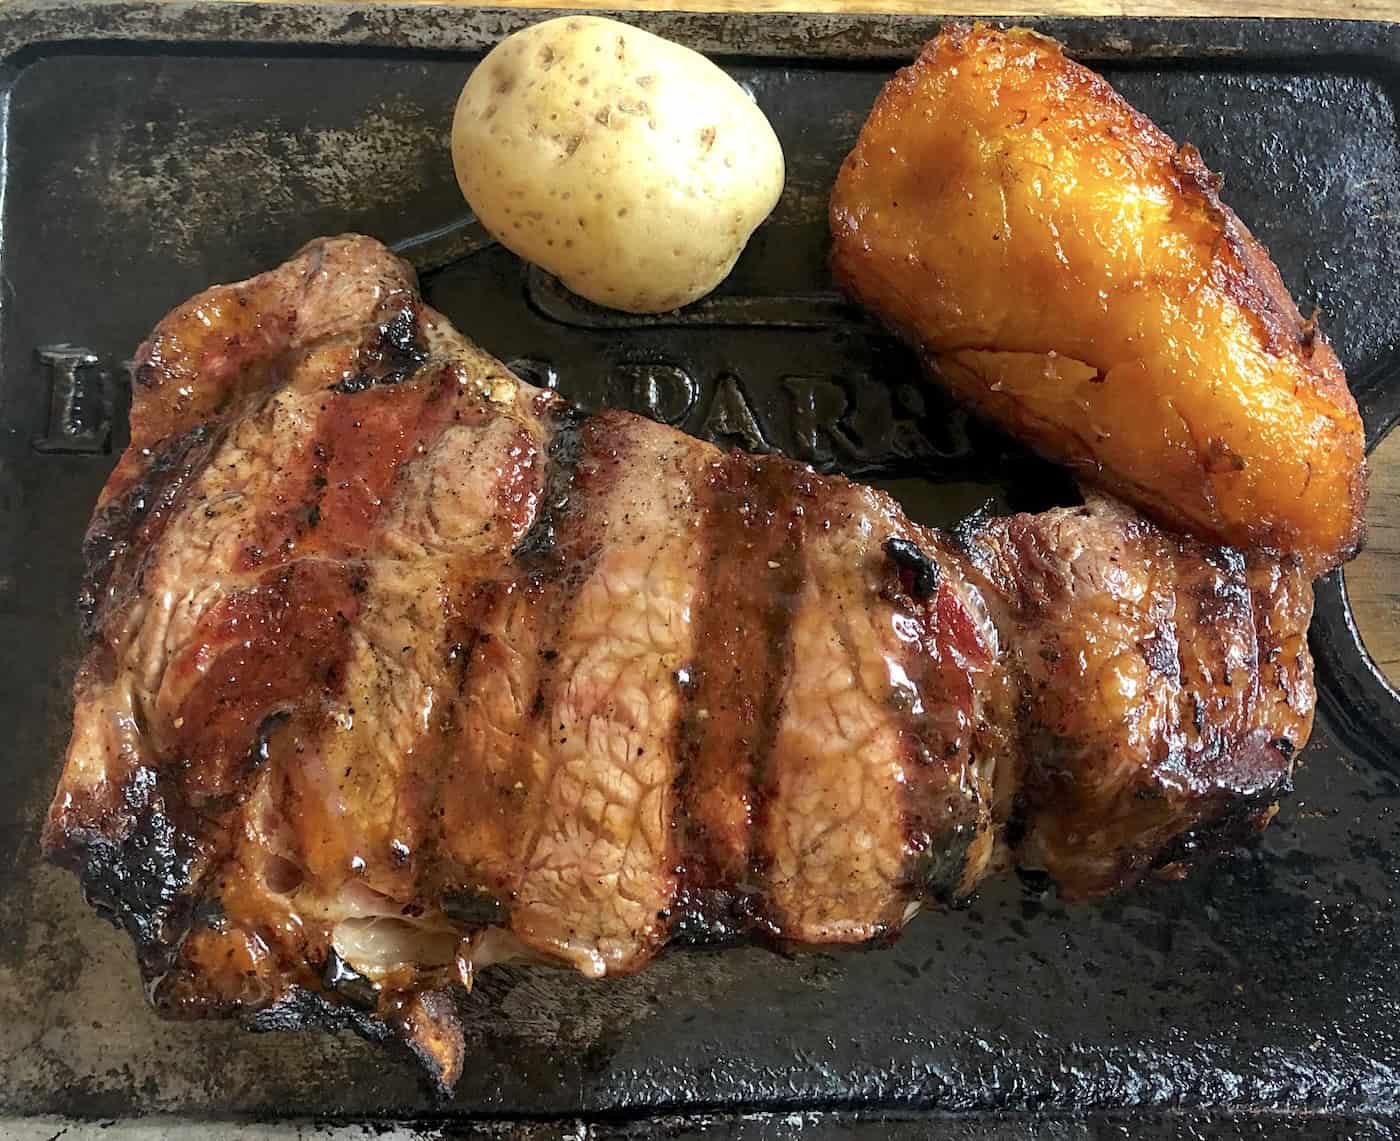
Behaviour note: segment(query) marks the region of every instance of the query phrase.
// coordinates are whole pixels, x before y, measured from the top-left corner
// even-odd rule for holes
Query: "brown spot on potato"
[[[699,136],[700,148],[702,153],[707,153],[713,147],[716,137],[717,132],[715,127],[711,126],[707,126],[700,131]]]
[[[596,121],[604,126],[608,126],[611,120],[611,110],[607,107],[602,107],[596,112],[595,117]]]
[[[655,81],[655,77],[650,74],[647,74],[636,77],[635,82],[637,86],[647,89],[651,87]]]
[[[551,68],[555,58],[555,53],[553,48],[547,44],[542,46],[538,55],[539,64],[542,69],[547,71]]]

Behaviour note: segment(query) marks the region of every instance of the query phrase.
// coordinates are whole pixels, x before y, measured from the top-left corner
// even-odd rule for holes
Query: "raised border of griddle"
[[[554,16],[585,13],[569,8],[464,8],[455,4],[365,3],[350,11],[337,2],[267,3],[242,8],[214,0],[189,0],[174,7],[133,0],[9,0],[0,11],[0,55],[17,64],[60,45],[192,45],[353,48],[436,54],[484,51],[515,30]],[[987,17],[994,22],[1028,27],[1061,40],[1076,58],[1092,65],[1141,65],[1147,69],[1185,59],[1244,69],[1367,63],[1371,71],[1400,61],[1400,24],[1365,20],[1113,17]],[[760,13],[598,10],[586,14],[614,17],[715,56],[894,63],[910,60],[914,48],[949,22],[969,22],[975,16],[791,13],[779,20]]]

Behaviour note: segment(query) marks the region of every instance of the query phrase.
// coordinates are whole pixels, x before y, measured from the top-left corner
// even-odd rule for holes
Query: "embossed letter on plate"
[[[33,440],[35,451],[48,454],[103,454],[110,450],[112,419],[112,389],[110,376],[97,354],[85,348],[64,343],[36,348],[36,357],[48,375],[50,386],[49,414],[44,433]]]

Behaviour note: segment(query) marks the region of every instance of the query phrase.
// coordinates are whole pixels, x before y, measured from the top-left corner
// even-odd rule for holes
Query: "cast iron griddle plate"
[[[73,879],[38,862],[37,837],[67,738],[80,536],[114,453],[103,449],[102,385],[166,309],[200,287],[269,267],[314,235],[356,229],[397,241],[462,215],[446,146],[453,99],[482,47],[532,16],[423,7],[51,6],[16,2],[0,8],[5,93],[0,318],[0,721],[9,733],[0,778],[0,1105],[12,1113],[243,1115],[635,1115],[752,1109],[1145,1111],[1206,1106],[1384,1117],[1395,1111],[1400,1070],[1400,972],[1394,906],[1400,867],[1395,700],[1369,670],[1347,626],[1339,586],[1324,586],[1318,651],[1327,698],[1292,799],[1259,846],[1219,861],[1180,884],[1152,884],[1099,904],[1069,908],[1006,877],[962,911],[922,916],[893,949],[784,956],[756,948],[672,953],[637,977],[597,984],[556,970],[491,970],[464,1007],[469,1062],[451,1105],[432,1103],[408,1055],[322,1032],[253,1035],[231,1023],[166,1024],[145,1007],[128,941],[88,911]],[[918,517],[946,522],[986,500],[1033,507],[1063,492],[1063,481],[921,392],[909,358],[830,297],[824,266],[826,191],[881,82],[936,29],[937,20],[648,16],[637,21],[718,54],[770,114],[791,163],[787,193],[718,299],[682,323],[613,324],[491,246],[425,278],[427,298],[487,349],[591,404],[628,404],[700,433],[768,447],[890,483]],[[1174,135],[1196,141],[1306,307],[1319,305],[1362,400],[1373,441],[1400,400],[1400,131],[1400,35],[1375,25],[1116,21],[1046,24]],[[77,368],[76,407],[51,406],[53,385]],[[114,448],[120,447],[125,401],[116,383]]]

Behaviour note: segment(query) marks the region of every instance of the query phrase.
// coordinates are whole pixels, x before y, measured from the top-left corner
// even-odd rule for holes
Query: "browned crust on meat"
[[[701,900],[702,893],[726,892],[751,879],[751,828],[764,803],[753,794],[771,745],[778,714],[779,686],[789,667],[789,624],[799,581],[803,532],[792,485],[800,472],[781,461],[732,453],[707,469],[706,566],[697,604],[697,644],[704,649],[690,669],[679,723],[681,769],[678,787],[677,853],[685,869],[685,887],[691,906],[708,927],[736,927],[745,908],[743,899]]]
[[[1092,507],[991,521],[973,541],[973,558],[989,581],[1002,632],[1013,630],[1010,668],[1024,697],[1017,717],[1029,764],[1018,794],[1019,863],[1049,872],[1065,895],[1076,898],[1104,894],[1191,850],[1225,846],[1265,823],[1279,797],[1287,792],[1298,740],[1307,738],[1311,722],[1311,674],[1297,656],[1311,614],[1311,593],[1299,568],[1261,559],[1251,570],[1241,555],[1174,538],[1118,507],[1100,502]]]
[[[180,305],[162,320],[136,354],[133,366],[135,393],[131,415],[131,442],[103,493],[102,501],[121,492],[145,465],[153,446],[229,413],[239,400],[279,382],[285,355],[295,341],[303,346],[345,335],[361,336],[360,312],[330,309],[328,323],[319,312],[305,312],[305,296],[338,276],[349,283],[362,268],[360,237],[348,235],[314,240],[277,268],[237,284],[213,286]],[[378,280],[363,283],[388,296],[417,294],[413,271],[399,259],[387,257],[373,265]]]

